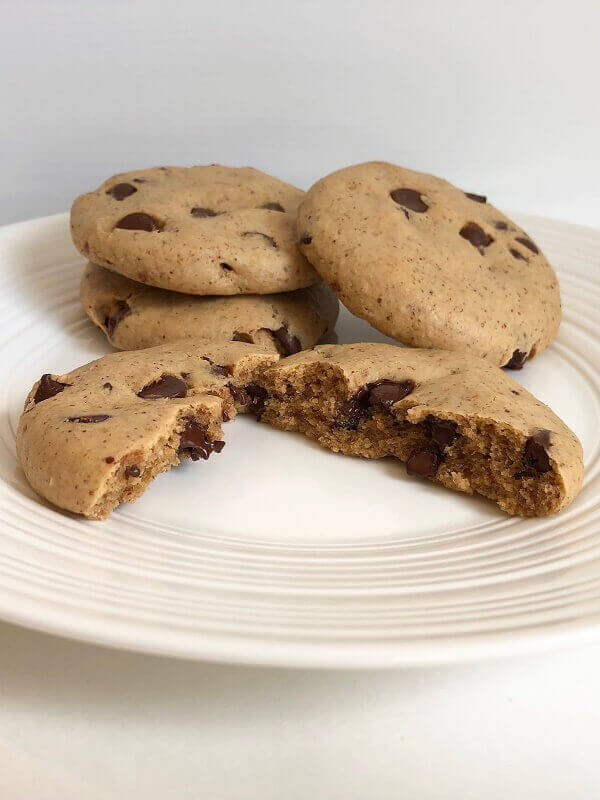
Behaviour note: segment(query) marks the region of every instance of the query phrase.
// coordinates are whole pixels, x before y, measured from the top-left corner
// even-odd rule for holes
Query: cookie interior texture
[[[375,344],[319,347],[308,353],[301,353],[266,371],[262,381],[267,392],[262,421],[284,430],[302,432],[332,451],[369,458],[394,457],[407,464],[408,474],[431,480],[456,491],[480,494],[496,502],[509,515],[542,516],[555,513],[572,501],[580,488],[583,470],[581,445],[575,436],[553,412],[496,368],[482,361],[447,352],[410,350]]]
[[[256,382],[261,371],[278,360],[278,355],[244,343],[223,343],[212,347],[205,342],[191,340],[146,350],[111,354],[64,375],[45,375],[35,384],[26,401],[17,432],[17,453],[29,483],[41,495],[57,506],[93,519],[105,519],[118,504],[135,500],[155,477],[185,459],[206,459],[224,447],[222,423],[233,419],[238,411],[253,410],[255,399]]]
[[[71,235],[76,248],[91,261],[145,284],[188,294],[209,295],[264,294],[291,291],[319,282],[319,277],[297,247],[295,230],[297,207],[304,194],[301,190],[256,169],[210,165],[189,167],[157,167],[113,175],[96,190],[79,196],[71,208]]]
[[[221,424],[243,410],[280,429],[304,433],[332,451],[369,458],[395,457],[405,463],[409,473],[461,492],[480,494],[494,501],[508,514],[539,516],[555,513],[570,503],[580,490],[583,475],[582,452],[578,439],[552,411],[496,367],[483,360],[448,351],[414,350],[380,344],[326,345],[285,358],[243,342],[212,345],[193,340],[146,350],[113,354],[62,376],[44,375],[28,396],[17,434],[17,451],[31,487],[56,505],[94,519],[104,519],[119,503],[132,501],[142,493],[153,478],[185,458],[204,459],[224,446]]]
[[[89,262],[82,275],[80,290],[81,302],[90,319],[103,330],[113,346],[126,350],[147,348],[188,338],[201,338],[211,341],[246,341],[285,356],[312,346],[333,331],[339,310],[337,298],[324,282],[291,292],[270,295],[202,296],[187,295],[144,285]]]
[[[539,247],[519,226],[488,202],[486,196],[464,191],[439,178],[383,162],[371,162],[342,169],[321,179],[308,190],[298,210],[297,234],[300,249],[349,310],[389,336],[411,346],[457,350],[481,357],[499,366],[520,369],[526,361],[540,354],[555,338],[561,319],[560,291],[556,275]]]

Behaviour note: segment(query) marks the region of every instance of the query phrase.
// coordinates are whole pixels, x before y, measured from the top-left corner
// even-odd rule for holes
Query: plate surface
[[[519,221],[543,247],[559,273],[565,317],[556,343],[515,377],[560,415],[582,440],[587,465],[583,491],[572,506],[557,517],[535,520],[507,518],[492,504],[408,478],[402,465],[390,460],[372,462],[333,455],[303,437],[274,430],[243,417],[225,427],[227,447],[207,463],[188,463],[158,478],[138,502],[119,508],[106,523],[94,523],[56,511],[37,497],[27,484],[15,458],[15,430],[25,394],[42,372],[62,373],[110,351],[109,344],[78,307],[78,280],[83,262],[70,245],[67,214],[0,228],[0,356],[4,377],[0,390],[0,617],[35,628],[108,645],[176,656],[258,664],[335,667],[416,665],[506,654],[600,635],[600,231],[520,215]],[[340,341],[390,341],[344,311],[337,328]]]

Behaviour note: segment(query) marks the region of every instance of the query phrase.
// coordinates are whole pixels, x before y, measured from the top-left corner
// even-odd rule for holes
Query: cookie
[[[277,361],[278,355],[246,343],[209,344],[191,339],[146,350],[111,354],[64,375],[45,374],[34,386],[27,398],[17,431],[17,453],[27,479],[35,491],[58,507],[95,519],[104,519],[120,502],[131,502],[143,492],[155,476],[186,458],[205,459],[213,452],[219,453],[224,446],[221,423],[235,417],[236,409],[247,410],[260,406],[263,391],[256,383],[262,370]]]
[[[304,193],[294,187],[252,168],[231,168],[213,165],[190,167],[161,167],[118,174],[109,179],[95,191],[78,197],[71,208],[71,229],[73,241],[78,250],[93,262],[145,284],[185,293],[205,295],[262,294],[290,291],[312,285],[321,280],[296,247],[295,224],[297,208]]]
[[[382,162],[371,162],[340,170],[317,182],[307,193],[298,210],[299,247],[350,310],[387,335],[411,346],[463,351],[486,359],[495,364],[517,369],[544,350],[554,339],[562,316],[557,276],[535,242],[517,225],[487,202],[485,196],[463,191],[438,178]]]
[[[302,432],[332,451],[370,458],[391,456],[405,462],[408,473],[465,493],[478,493],[496,502],[508,515],[541,516],[554,513],[568,505],[580,490],[583,472],[582,449],[577,437],[550,409],[489,361],[451,351],[400,348],[392,345],[370,343],[319,347],[287,358],[266,370],[260,381],[267,393],[260,411],[263,421],[281,429]]]
[[[187,338],[200,338],[213,341],[249,341],[285,356],[311,347],[334,329],[338,313],[338,300],[324,282],[294,292],[266,295],[240,295],[225,297],[203,297],[172,292],[147,286],[90,263],[85,269],[81,281],[81,303],[93,322],[101,328],[115,347],[128,350],[146,348]]]

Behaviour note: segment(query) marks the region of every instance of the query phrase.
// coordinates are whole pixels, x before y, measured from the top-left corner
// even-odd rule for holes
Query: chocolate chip
[[[233,269],[231,266],[224,262],[221,262],[220,265],[221,268],[227,271],[233,271]]]
[[[117,326],[123,319],[131,313],[131,309],[127,302],[122,300],[120,300],[115,302],[115,310],[109,315],[104,318],[104,323],[108,336],[112,337]]]
[[[404,208],[420,213],[427,211],[429,207],[422,199],[421,193],[413,189],[407,188],[398,188],[390,192],[390,196],[396,203]]]
[[[50,398],[63,391],[67,387],[71,384],[62,383],[53,379],[50,374],[44,374],[41,378],[37,389],[33,399],[36,404],[42,401]]]
[[[112,391],[113,387],[111,383],[109,382],[107,382],[103,384],[103,388],[109,391]]]
[[[287,327],[285,325],[276,330],[266,329],[273,337],[281,355],[288,356],[298,352],[303,348],[298,337],[290,333]]]
[[[241,233],[242,237],[256,236],[261,237],[271,246],[277,250],[277,245],[274,239],[270,236],[261,232],[257,231],[248,231]]]
[[[256,414],[258,420],[260,420],[265,410],[266,402],[268,395],[267,391],[264,388],[257,384],[250,384],[245,387],[250,400],[250,405],[249,410]]]
[[[114,226],[119,229],[132,230],[137,230],[149,232],[159,231],[162,230],[162,226],[155,218],[148,214],[141,212],[134,212],[124,217]]]
[[[214,217],[218,215],[215,211],[209,208],[201,207],[193,207],[190,212],[193,217],[199,218],[203,218]]]
[[[513,353],[510,359],[504,366],[504,368],[516,370],[520,370],[524,365],[527,359],[528,354],[527,352],[516,349]]]
[[[125,470],[125,476],[129,478],[130,477],[139,477],[141,473],[140,468],[136,465],[128,465]]]
[[[137,188],[128,183],[119,183],[106,192],[110,194],[115,200],[120,201],[137,192]]]
[[[430,444],[419,448],[413,451],[406,463],[408,475],[426,478],[434,477],[438,470],[441,459],[441,454],[437,444]]]
[[[468,222],[460,230],[460,236],[468,241],[483,254],[484,248],[488,246],[493,242],[493,238],[486,233],[477,223],[472,222]]]
[[[110,456],[105,458],[105,462],[108,464],[110,464],[114,463],[114,457]]]
[[[216,364],[208,357],[204,356],[202,359],[208,362],[211,366],[211,372],[216,375],[221,376],[230,376],[232,373],[232,367],[228,366]]]
[[[226,442],[220,441],[213,441],[208,437],[206,427],[192,418],[188,418],[185,426],[181,434],[178,450],[178,455],[187,455],[194,461],[201,459],[207,460],[213,451],[219,453],[223,448]]]
[[[550,431],[546,430],[541,430],[526,440],[523,455],[523,463],[526,469],[522,474],[526,476],[532,476],[531,473],[536,474],[543,474],[551,470],[550,460],[546,449],[550,444]]]
[[[86,423],[97,423],[102,422],[110,418],[110,415],[99,414],[97,415],[91,415],[68,417],[67,420],[69,422]]]
[[[505,221],[500,220],[496,221],[495,221],[494,225],[496,229],[501,230],[506,230],[508,229],[508,225]]]
[[[233,401],[238,404],[244,406],[249,402],[249,397],[246,391],[242,387],[238,387],[231,384],[227,384],[227,388],[228,388],[231,394]]]
[[[312,242],[312,236],[307,233],[304,233],[300,239],[300,243],[306,245],[310,245]]]
[[[516,241],[526,247],[535,254],[539,254],[539,250],[535,243],[529,239],[525,237],[516,237]]]
[[[279,203],[275,202],[264,203],[260,208],[268,210],[276,211],[281,212],[285,212],[285,210]]]
[[[528,261],[527,257],[525,256],[516,249],[514,248],[510,248],[510,252],[516,259],[521,260]]]
[[[390,409],[393,404],[401,400],[410,394],[415,389],[415,382],[409,379],[401,382],[384,379],[368,384],[369,393],[368,400],[371,405],[380,406],[386,409]]]
[[[451,420],[441,419],[431,415],[425,419],[425,429],[427,434],[442,450],[452,445],[459,435],[458,430],[458,424]]]
[[[477,194],[475,193],[465,192],[465,195],[470,199],[476,202],[481,203],[487,203],[487,197],[482,195]]]
[[[138,397],[145,399],[182,398],[186,396],[187,391],[187,387],[184,381],[172,375],[164,374],[160,379],[149,384],[142,388],[137,394]]]
[[[369,399],[369,389],[366,387],[362,387],[343,404],[338,413],[334,422],[335,427],[347,430],[356,430],[361,421],[366,417],[368,409]]]
[[[233,341],[249,343],[253,343],[253,339],[248,333],[237,331],[235,331],[231,341]]]

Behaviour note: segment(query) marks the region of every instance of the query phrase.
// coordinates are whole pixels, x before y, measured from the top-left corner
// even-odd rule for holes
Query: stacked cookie
[[[115,175],[95,191],[78,197],[70,213],[74,245],[90,260],[81,279],[81,300],[89,316],[105,333],[115,348],[137,349],[198,336],[210,341],[246,341],[286,356],[311,346],[333,330],[338,312],[338,300],[296,247],[296,212],[303,192],[252,168],[235,169],[215,165],[186,168],[163,167]]]
[[[112,354],[64,375],[44,374],[29,393],[17,435],[17,452],[31,486],[56,505],[95,519],[106,517],[117,504],[137,498],[156,475],[185,459],[206,459],[224,446],[221,424],[244,412],[280,429],[302,432],[332,451],[370,458],[393,457],[405,463],[409,474],[461,492],[486,496],[510,514],[540,516],[564,509],[580,491],[583,474],[582,448],[575,434],[546,406],[527,392],[501,368],[520,369],[552,343],[561,319],[559,284],[551,267],[531,237],[479,195],[461,190],[440,179],[375,161],[345,169],[319,180],[306,194],[256,170],[218,167],[158,168],[119,175],[75,201],[71,215],[73,242],[90,261],[82,278],[81,299],[88,314],[116,347],[129,352]],[[338,301],[334,291],[352,312],[408,347],[366,343],[313,346],[336,325]]]

